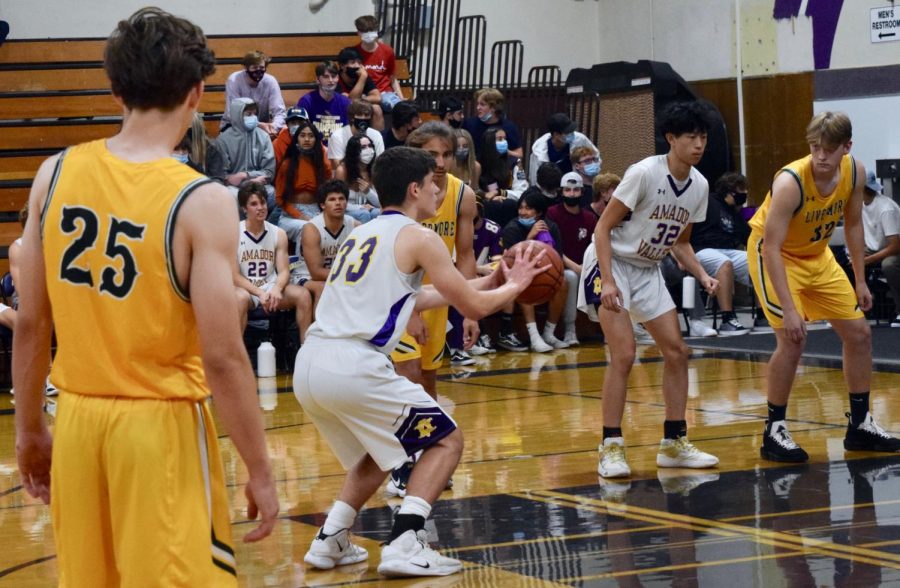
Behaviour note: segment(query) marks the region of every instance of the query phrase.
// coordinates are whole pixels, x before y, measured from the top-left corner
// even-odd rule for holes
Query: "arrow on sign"
[[[879,38],[892,37],[896,36],[896,33],[890,32],[892,33],[879,33]]]

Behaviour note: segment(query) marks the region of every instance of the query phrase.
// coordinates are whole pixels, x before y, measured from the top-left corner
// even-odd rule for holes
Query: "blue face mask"
[[[244,124],[248,131],[251,132],[256,129],[259,123],[258,117],[255,115],[251,115],[249,116],[245,116],[243,119]]]
[[[568,145],[572,145],[574,142],[576,137],[574,132],[572,132],[565,135],[565,141]]]
[[[589,177],[594,177],[598,175],[600,171],[600,163],[591,163],[585,165],[583,169],[585,175]]]
[[[537,221],[538,220],[534,217],[528,218],[523,218],[519,217],[518,221],[522,226],[526,227],[530,227],[534,225]]]
[[[188,154],[184,153],[174,153],[170,156],[183,164],[187,164],[189,162],[189,158]]]
[[[502,140],[495,143],[497,152],[502,155],[506,154],[508,151],[508,143],[506,140]]]
[[[486,123],[490,121],[493,116],[494,112],[493,111],[489,111],[489,112],[479,118],[481,121]]]

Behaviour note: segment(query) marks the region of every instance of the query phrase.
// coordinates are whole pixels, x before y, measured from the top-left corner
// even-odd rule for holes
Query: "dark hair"
[[[727,172],[719,177],[715,184],[714,192],[723,197],[728,194],[732,194],[737,192],[739,187],[743,187],[746,188],[747,182],[747,178],[743,175],[737,172]]]
[[[504,130],[500,127],[490,127],[484,132],[479,159],[482,166],[482,173],[479,182],[481,186],[485,187],[490,184],[496,182],[501,189],[510,189],[512,181],[512,171],[507,154],[500,154],[496,148],[496,136],[499,131]]]
[[[546,211],[547,199],[539,188],[531,187],[523,192],[519,199],[518,209],[525,205],[537,211],[539,215],[543,216]]]
[[[377,19],[371,15],[364,15],[355,19],[354,24],[357,31],[368,32],[373,31],[377,31],[378,23]]]
[[[203,31],[188,20],[176,17],[157,8],[144,8],[134,13],[128,20],[121,20],[108,40],[104,52],[104,69],[111,82],[112,93],[121,98],[126,107],[133,109],[156,109],[170,111],[183,102],[188,93],[215,70],[215,57],[213,51],[207,47]]]
[[[442,117],[450,113],[459,111],[463,109],[463,104],[461,100],[452,95],[450,95],[441,97],[438,104],[437,114]]]
[[[320,185],[317,191],[316,198],[319,205],[324,205],[328,195],[334,193],[339,193],[343,195],[345,199],[349,199],[349,189],[347,183],[341,180],[335,179],[331,179]]]
[[[362,57],[356,48],[352,47],[344,47],[339,53],[337,57],[337,61],[339,65],[345,65],[350,61],[355,60],[362,61]]]
[[[326,72],[336,75],[339,73],[339,68],[334,61],[327,60],[318,64],[315,69],[315,73],[316,77],[323,76]]]
[[[412,122],[415,118],[419,116],[419,111],[417,106],[411,101],[401,101],[394,105],[391,114],[391,124],[393,129],[398,129]]]
[[[706,104],[698,101],[674,102],[668,104],[657,114],[659,131],[663,137],[670,132],[677,137],[686,133],[707,133],[712,124],[710,109]]]
[[[267,194],[265,186],[257,182],[247,180],[242,183],[238,191],[238,203],[241,208],[246,208],[248,202],[251,196],[256,195],[262,200],[262,202],[267,204]]]
[[[344,164],[347,175],[347,181],[348,185],[353,185],[362,175],[359,168],[361,164],[360,157],[362,148],[361,141],[366,138],[371,144],[374,150],[374,143],[365,133],[355,133],[347,142],[345,150]],[[369,164],[365,165],[366,171],[371,181],[373,171],[374,159]]]
[[[426,176],[435,169],[435,162],[431,155],[420,149],[400,146],[387,150],[376,158],[373,174],[373,181],[382,208],[403,205],[409,185],[413,183],[422,184]]]
[[[536,180],[539,187],[548,192],[557,192],[559,188],[563,173],[553,162],[544,162],[539,167],[536,173]]]
[[[281,196],[285,202],[292,202],[295,188],[295,181],[300,158],[304,157],[310,160],[316,173],[317,184],[322,184],[326,179],[326,174],[321,135],[312,122],[301,118],[299,125],[293,136],[282,160],[279,165],[279,171],[281,166],[288,165],[285,177],[284,192]],[[307,128],[311,129],[315,138],[311,154],[305,154],[301,152],[298,142],[300,132]]]

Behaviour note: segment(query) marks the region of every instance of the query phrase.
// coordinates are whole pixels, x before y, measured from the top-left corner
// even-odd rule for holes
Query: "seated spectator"
[[[313,317],[316,305],[322,293],[328,273],[340,247],[358,222],[345,213],[349,194],[347,185],[341,180],[329,180],[320,186],[317,192],[317,202],[323,212],[304,225],[301,238],[297,246],[298,265],[291,278],[292,282],[307,289],[312,297]]]
[[[747,182],[744,176],[735,172],[724,173],[716,182],[714,190],[709,194],[705,221],[693,224],[690,241],[697,257],[707,274],[717,279],[719,284],[715,297],[723,317],[717,333],[721,336],[741,335],[750,331],[739,322],[733,306],[734,280],[752,288],[747,261],[746,245],[750,230],[740,211],[747,199]]]
[[[479,190],[479,180],[481,173],[481,164],[477,161],[471,135],[463,129],[459,128],[454,130],[454,135],[456,139],[456,148],[453,166],[451,173],[461,180],[475,191]]]
[[[591,244],[597,217],[591,210],[582,208],[581,204],[582,180],[580,175],[574,172],[567,172],[561,179],[562,202],[549,208],[546,217],[558,226],[562,238],[563,262],[565,267],[564,274],[568,289],[564,312],[565,331],[563,341],[570,346],[579,344],[576,333],[577,301],[578,289],[585,250]]]
[[[584,186],[582,192],[582,207],[589,207],[593,200],[593,179],[600,173],[601,165],[601,161],[598,153],[594,148],[587,146],[580,146],[571,148],[570,159],[572,166],[572,170],[580,175]]]
[[[394,105],[391,116],[391,128],[382,131],[382,136],[385,150],[393,147],[405,145],[408,135],[422,124],[418,108],[413,102],[407,101],[401,101]]]
[[[292,107],[287,110],[285,118],[286,122],[286,126],[279,133],[273,141],[276,163],[276,168],[279,166],[288,148],[295,139],[296,133],[302,121],[309,121],[308,113],[304,109],[296,107]]]
[[[352,135],[363,133],[371,139],[375,149],[376,157],[384,151],[384,145],[382,134],[370,126],[373,116],[373,109],[371,104],[363,100],[354,100],[348,110],[350,124],[342,127],[333,133],[328,145],[327,154],[333,168],[337,167],[344,157],[347,142]]]
[[[348,47],[341,50],[337,60],[340,70],[338,82],[338,91],[352,101],[361,99],[371,104],[372,109],[371,120],[372,127],[379,132],[384,129],[384,117],[381,105],[381,93],[369,76],[362,62],[362,57],[354,47]]]
[[[483,135],[481,152],[478,158],[481,165],[481,174],[479,178],[479,187],[484,194],[486,216],[499,224],[504,225],[518,216],[518,199],[528,186],[519,158],[509,153],[506,131],[499,127],[491,127]]]
[[[216,143],[209,140],[205,128],[202,115],[195,113],[192,119],[192,124],[187,130],[182,140],[173,152],[173,157],[186,164],[197,171],[220,183],[225,184],[227,164],[224,153],[222,153]]]
[[[338,65],[331,61],[326,61],[317,65],[315,70],[317,89],[310,92],[301,97],[296,106],[304,109],[320,133],[323,141],[326,145],[332,133],[348,123],[347,112],[351,102],[349,98],[337,92],[337,87],[339,72]]]
[[[232,125],[222,131],[216,140],[216,145],[224,155],[226,163],[225,176],[226,185],[236,196],[239,186],[248,181],[263,185],[268,195],[267,205],[274,209],[274,189],[272,185],[275,169],[275,161],[273,145],[267,133],[258,127],[257,106],[251,98],[235,98],[229,107]]]
[[[596,176],[593,181],[592,185],[593,189],[593,196],[590,208],[596,215],[598,219],[608,204],[617,186],[621,183],[621,179],[618,175],[610,173],[604,173]]]
[[[462,124],[462,128],[466,129],[472,136],[476,149],[476,154],[480,157],[483,144],[483,136],[488,129],[498,127],[503,129],[507,137],[509,154],[523,158],[523,149],[519,129],[515,124],[506,118],[504,113],[505,99],[502,93],[498,90],[490,88],[484,88],[475,92],[476,115],[465,119]]]
[[[556,165],[548,162],[540,165],[537,174],[537,186],[531,187],[537,189],[543,194],[545,201],[545,209],[549,209],[549,207],[559,203],[561,198],[559,196],[561,179],[563,174]]]
[[[267,133],[271,138],[275,137],[285,124],[285,106],[279,83],[273,76],[267,73],[267,68],[271,58],[259,51],[253,51],[246,54],[242,62],[245,69],[232,73],[228,78],[225,85],[225,111],[219,128],[224,129],[232,122],[229,110],[229,106],[235,98],[251,98],[258,106],[259,127]]]
[[[863,221],[865,244],[865,255],[864,262],[867,267],[874,267],[880,265],[894,301],[896,318],[891,322],[891,327],[900,327],[900,205],[890,198],[881,194],[883,188],[872,170],[867,170],[866,182],[864,189]]]
[[[259,307],[270,313],[280,310],[294,309],[301,342],[311,321],[311,300],[309,292],[300,286],[290,284],[288,240],[284,231],[266,221],[267,216],[266,195],[262,186],[248,181],[239,189],[238,202],[247,219],[240,222],[237,270],[233,278],[241,317],[241,331],[246,328],[249,311]]]
[[[362,42],[355,48],[362,57],[362,61],[368,74],[381,94],[381,106],[385,112],[391,112],[394,106],[403,100],[403,93],[399,82],[396,77],[396,58],[393,49],[378,38],[378,21],[374,16],[366,15],[356,18],[354,24]]]
[[[556,224],[551,220],[544,218],[544,197],[534,192],[527,192],[518,202],[518,218],[511,220],[504,228],[502,234],[502,246],[507,249],[524,240],[539,240],[552,246],[562,258],[564,254],[562,247],[562,238]],[[555,336],[555,330],[566,303],[568,291],[568,283],[564,280],[562,285],[550,301],[547,319],[542,334],[537,330],[534,305],[520,304],[526,323],[532,351],[539,352],[547,352],[556,349],[567,348],[569,345]]]
[[[501,227],[496,223],[484,217],[484,203],[482,197],[476,197],[476,215],[474,219],[474,240],[473,251],[476,261],[476,270],[479,275],[489,275],[494,269],[494,264],[501,258],[503,251],[501,240]],[[473,355],[481,355],[495,352],[491,339],[484,328],[480,328],[481,334],[477,342],[469,351]],[[515,343],[524,350],[525,346],[513,335],[515,342],[507,341],[508,345]],[[507,333],[512,333],[511,312],[507,327]]]
[[[346,213],[363,224],[381,214],[380,205],[377,193],[372,182],[372,173],[375,154],[373,143],[367,135],[357,134],[348,141],[344,160],[338,167],[335,174],[335,178],[346,182],[349,188],[349,199]]]
[[[441,121],[454,129],[461,129],[464,118],[463,109],[463,104],[459,99],[454,96],[445,96],[439,99],[437,113]]]
[[[537,139],[533,144],[529,164],[530,176],[529,180],[531,184],[536,183],[536,173],[542,163],[549,162],[557,166],[563,174],[573,171],[570,156],[570,149],[583,146],[591,147],[599,157],[599,151],[587,136],[577,131],[577,124],[570,119],[565,113],[556,113],[550,116],[547,124],[548,132]]]
[[[682,299],[682,310],[687,311],[687,323],[688,337],[716,337],[719,333],[705,322],[706,308],[700,293],[700,288],[695,288],[694,297],[691,305]],[[683,279],[690,275],[681,263],[675,259],[671,251],[661,260],[660,267],[667,289],[675,301],[683,296]],[[640,343],[654,344],[653,339],[645,329],[635,324],[635,334],[644,338]]]
[[[301,120],[283,159],[278,166],[275,183],[277,206],[276,214],[272,215],[279,227],[287,233],[289,239],[295,243],[299,241],[303,225],[321,212],[316,198],[317,189],[332,177],[332,168],[325,155],[320,136],[310,120]]]

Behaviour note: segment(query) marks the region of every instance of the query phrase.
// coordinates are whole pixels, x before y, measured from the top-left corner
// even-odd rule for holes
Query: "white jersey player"
[[[501,268],[489,276],[468,281],[455,268],[439,235],[419,222],[435,214],[437,189],[433,179],[435,162],[426,151],[399,146],[382,154],[376,161],[372,180],[384,206],[384,214],[354,229],[341,247],[329,274],[308,339],[297,355],[293,386],[298,399],[343,466],[349,470],[339,496],[304,559],[309,564],[322,570],[366,560],[367,552],[349,541],[348,532],[359,510],[383,482],[388,472],[421,449],[422,455],[414,469],[387,543],[383,547],[378,572],[388,576],[448,575],[462,570],[460,561],[442,556],[428,546],[424,526],[432,506],[454,471],[462,450],[462,437],[454,422],[421,386],[397,374],[389,358],[413,311],[453,304],[464,315],[477,320],[513,300],[540,270],[541,254],[527,262],[520,252],[512,269]],[[427,272],[434,285],[421,286],[422,276]]]

